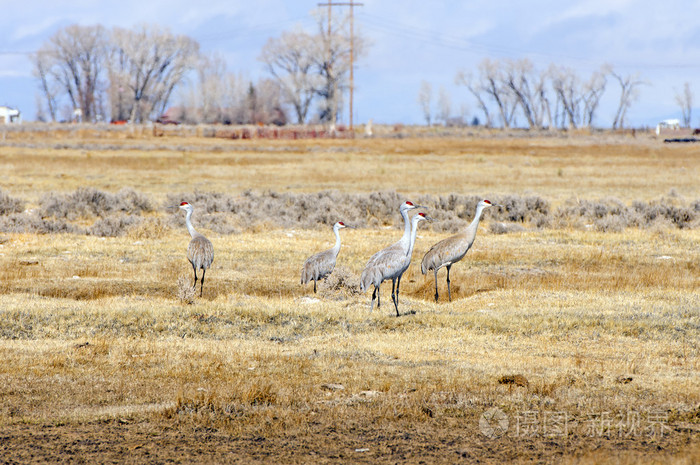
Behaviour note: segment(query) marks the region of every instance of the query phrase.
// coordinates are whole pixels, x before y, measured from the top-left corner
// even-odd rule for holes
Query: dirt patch
[[[217,429],[178,425],[166,422],[112,420],[84,424],[42,425],[14,424],[0,428],[0,449],[3,463],[29,463],[50,461],[78,463],[209,463],[213,462],[238,463],[457,463],[499,463],[510,461],[549,463],[575,457],[581,463],[597,463],[625,458],[621,463],[631,463],[642,459],[648,463],[652,460],[666,461],[673,458],[692,461],[700,456],[700,450],[691,442],[697,431],[677,432],[656,440],[628,440],[571,436],[564,439],[551,438],[489,439],[468,427],[442,424],[438,419],[432,423],[422,423],[403,430],[367,425],[340,425],[333,427],[310,424],[307,434],[267,438],[259,436],[237,437]]]

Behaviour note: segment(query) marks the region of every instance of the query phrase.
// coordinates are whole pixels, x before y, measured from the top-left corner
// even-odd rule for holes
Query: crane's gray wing
[[[301,276],[301,283],[305,284],[312,280],[316,280],[317,281],[326,277],[332,273],[336,263],[336,256],[333,252],[333,248],[311,256],[303,264]]]
[[[421,263],[421,271],[424,275],[430,270],[435,270],[447,264],[453,263],[460,260],[464,255],[468,248],[468,242],[465,234],[458,234],[442,240],[432,246],[424,256]]]

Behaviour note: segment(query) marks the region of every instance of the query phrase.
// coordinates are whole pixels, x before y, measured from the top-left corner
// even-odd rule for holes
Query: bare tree
[[[580,119],[580,105],[582,98],[579,91],[580,83],[579,78],[574,69],[562,66],[558,67],[551,64],[549,72],[551,79],[551,84],[557,98],[557,114],[559,114],[559,108],[561,108],[561,117],[560,126],[574,128],[578,127]]]
[[[602,96],[605,90],[607,83],[607,75],[611,68],[607,65],[603,65],[599,71],[595,71],[584,85],[582,98],[583,106],[583,117],[582,124],[588,127],[591,127]]]
[[[117,64],[117,68],[111,70],[110,75],[119,80],[111,84],[125,85],[129,92],[130,118],[133,122],[140,122],[159,114],[163,113],[176,86],[182,82],[187,72],[192,69],[199,52],[199,44],[187,36],[175,36],[166,29],[162,29],[156,26],[142,25],[132,30],[115,28],[112,33],[111,63]]]
[[[432,114],[431,115],[432,97],[432,88],[431,84],[424,80],[423,80],[420,87],[417,100],[421,108],[422,113],[427,125],[427,126],[431,126]]]
[[[85,26],[73,25],[56,32],[34,57],[34,74],[41,80],[41,85],[52,119],[56,117],[59,94],[65,96],[74,110],[80,110],[84,121],[94,121],[97,116],[97,93],[99,89],[99,82],[102,77],[106,43],[104,28],[100,26]]]
[[[198,108],[201,113],[199,120],[204,123],[213,123],[224,122],[227,103],[226,95],[227,91],[226,67],[226,63],[220,55],[212,54],[201,57],[197,68],[199,92],[200,99]]]
[[[321,78],[321,82],[317,90],[317,94],[320,99],[319,106],[320,110],[319,115],[320,121],[335,124],[338,118],[343,91],[348,88],[347,80],[349,69],[350,38],[349,33],[349,15],[337,15],[331,23],[328,22],[328,14],[326,9],[319,9],[314,12],[317,19],[318,31],[318,40],[313,41],[318,45],[311,51],[316,69]],[[355,59],[363,53],[365,42],[361,35],[355,34],[353,51]]]
[[[51,79],[50,70],[52,63],[52,53],[47,47],[43,47],[40,51],[33,55],[32,59],[34,66],[33,75],[40,80],[40,89],[46,104],[48,111],[48,115],[51,121],[56,121],[57,101],[57,96],[59,92],[55,81]],[[44,117],[42,98],[37,98],[37,113]]]
[[[540,128],[555,126],[575,128],[581,126],[591,126],[606,86],[609,67],[605,65],[591,75],[588,81],[582,82],[574,69],[553,64],[543,71],[537,71],[529,59],[511,60],[494,60],[484,59],[479,66],[479,77],[475,79],[471,73],[459,72],[456,78],[457,84],[466,86],[477,101],[479,107],[484,114],[489,127],[492,123],[491,112],[494,105],[498,111],[500,122],[505,129],[514,123],[516,115],[522,114],[530,128]]]
[[[601,66],[600,70],[593,72],[588,81],[582,82],[576,70],[567,67],[551,65],[549,71],[552,87],[557,98],[556,105],[555,123],[563,127],[567,126],[571,128],[592,126],[602,96],[607,84],[607,75],[610,70],[608,65]]]
[[[693,93],[689,82],[685,82],[682,91],[680,92],[677,91],[675,97],[677,103],[681,109],[682,115],[683,127],[690,127],[691,121],[691,115],[693,103]]]
[[[546,74],[536,72],[531,61],[527,59],[514,61],[510,60],[505,63],[504,80],[507,87],[511,90],[517,101],[523,114],[527,121],[530,128],[542,128],[544,125],[544,120],[549,112],[549,101],[547,97],[546,86]]]
[[[313,35],[300,29],[284,32],[278,37],[269,39],[263,48],[259,58],[282,90],[286,103],[292,107],[300,125],[312,118],[309,112],[314,102],[318,103],[318,115],[313,116],[313,120],[333,124],[337,121],[343,101],[343,92],[349,88],[348,79],[350,68],[350,50],[355,60],[365,53],[367,42],[363,35],[355,31],[351,42],[349,15],[335,15],[331,23],[325,7],[313,12],[317,20],[317,32]]]
[[[639,96],[639,86],[643,85],[645,82],[639,79],[639,75],[637,73],[625,76],[623,76],[613,71],[610,74],[617,80],[620,86],[620,96],[618,108],[615,114],[612,126],[613,129],[623,128],[626,120],[627,111],[631,105]]]
[[[513,124],[517,104],[517,100],[514,94],[507,85],[506,81],[501,65],[498,61],[492,61],[487,58],[482,61],[479,66],[480,72],[480,79],[483,83],[483,88],[496,105],[500,116],[501,122],[504,128],[508,128]]]
[[[298,124],[302,124],[306,121],[311,103],[318,90],[322,85],[322,80],[315,70],[314,50],[316,46],[314,38],[305,32],[299,30],[291,32],[283,32],[280,37],[269,39],[263,48],[259,59],[263,62],[274,79],[278,81],[283,90],[285,99],[294,109]]]
[[[278,82],[271,79],[261,79],[257,84],[259,121],[266,124],[283,125],[288,123],[288,117],[284,109],[283,100],[283,91]]]
[[[223,58],[217,55],[210,55],[202,59],[197,71],[197,81],[184,84],[179,92],[177,117],[184,122],[192,124],[202,123],[215,124],[246,124],[257,123],[283,125],[288,121],[284,106],[282,91],[278,82],[270,79],[264,79],[254,82],[244,75],[226,72]]]
[[[227,73],[222,79],[223,84],[222,107],[222,123],[245,124],[251,123],[248,110],[246,106],[248,97],[249,87],[252,82],[250,78],[242,74]]]
[[[441,85],[438,92],[436,121],[437,120],[441,121],[446,126],[450,117],[451,111],[451,100],[449,95],[445,87]]]
[[[459,85],[464,85],[475,98],[477,101],[478,106],[483,113],[486,121],[486,126],[489,127],[493,126],[492,118],[485,100],[485,94],[486,92],[482,84],[476,81],[471,73],[466,73],[462,71],[457,74],[454,82]]]

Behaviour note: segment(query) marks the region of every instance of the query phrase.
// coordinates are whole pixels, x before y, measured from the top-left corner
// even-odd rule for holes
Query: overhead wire
[[[226,31],[216,32],[199,36],[197,40],[204,41],[211,41],[226,40],[243,36],[247,38],[252,37],[256,37],[262,35],[268,35],[272,32],[279,32],[288,26],[293,25],[298,23],[302,25],[313,19],[310,15],[296,17],[269,23],[258,24],[246,27],[237,28]]]
[[[415,27],[390,19],[384,18],[361,11],[358,15],[358,20],[362,20],[362,24],[375,31],[415,40],[434,46],[452,49],[473,54],[496,54],[512,58],[527,56],[538,56],[544,58],[561,60],[598,68],[602,65],[602,61],[576,55],[553,52],[547,52],[482,43],[465,38],[451,35],[424,28]],[[669,69],[696,68],[700,67],[700,63],[647,63],[619,62],[615,66],[622,68],[657,69]]]

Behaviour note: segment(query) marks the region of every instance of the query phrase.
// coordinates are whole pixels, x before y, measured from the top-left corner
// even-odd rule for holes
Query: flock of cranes
[[[360,288],[364,292],[373,286],[370,308],[371,313],[375,298],[380,309],[380,286],[384,281],[392,280],[391,296],[398,318],[399,292],[401,278],[410,265],[419,222],[433,220],[423,212],[419,212],[411,219],[408,212],[415,209],[426,208],[406,200],[399,209],[404,221],[404,232],[400,240],[374,254],[369,260],[362,272],[360,280]],[[451,302],[450,277],[450,268],[463,258],[474,242],[481,217],[485,209],[494,206],[489,200],[482,200],[477,205],[474,219],[464,231],[440,241],[431,247],[422,259],[421,270],[423,274],[433,270],[435,281],[435,302],[439,300],[437,276],[439,269],[446,267],[448,298]],[[203,294],[203,284],[206,271],[213,263],[214,251],[212,244],[207,238],[195,230],[191,222],[193,206],[183,201],[178,207],[186,212],[186,225],[191,237],[187,252],[187,257],[193,268],[195,290],[198,277],[198,270],[202,270],[200,285],[200,298]],[[332,248],[312,255],[303,264],[301,274],[301,285],[314,281],[314,294],[317,290],[317,282],[328,277],[333,271],[341,246],[340,229],[352,227],[340,221],[333,225],[335,243]]]

